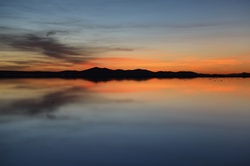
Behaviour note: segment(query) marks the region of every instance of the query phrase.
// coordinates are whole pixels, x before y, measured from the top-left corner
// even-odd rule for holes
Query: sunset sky
[[[185,70],[206,73],[217,73],[250,72],[250,0],[245,0],[0,0],[0,70],[36,70],[43,71],[82,70],[96,66],[114,69],[132,69],[141,68],[156,71],[162,70],[171,71],[181,71]]]

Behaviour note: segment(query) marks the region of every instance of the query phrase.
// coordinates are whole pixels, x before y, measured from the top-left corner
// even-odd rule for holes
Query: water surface
[[[18,166],[22,165],[29,166],[72,166],[140,166],[164,166],[168,165],[175,166],[189,165],[196,166],[224,166],[234,165],[245,166],[250,165],[250,102],[250,79],[228,79],[208,79],[201,78],[197,79],[154,79],[142,81],[125,80],[94,83],[86,80],[77,79],[73,80],[53,79],[6,79],[0,80],[0,166]]]

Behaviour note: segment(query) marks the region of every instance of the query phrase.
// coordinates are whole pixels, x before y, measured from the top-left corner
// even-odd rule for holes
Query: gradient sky
[[[125,69],[143,68],[155,71],[162,70],[172,71],[189,70],[206,73],[250,72],[250,0],[244,0],[123,0],[0,0],[0,70],[49,70],[53,71],[68,70],[83,70],[94,66]]]

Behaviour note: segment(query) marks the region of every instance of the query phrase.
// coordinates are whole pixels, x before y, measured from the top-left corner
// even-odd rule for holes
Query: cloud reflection
[[[8,105],[3,108],[1,108],[1,114],[19,114],[34,115],[42,113],[49,113],[59,109],[59,107],[64,106],[73,102],[77,102],[80,98],[80,94],[77,92],[83,92],[86,90],[74,87],[68,89],[59,91],[46,93],[45,95],[36,97],[34,98],[26,98],[10,102]],[[81,98],[83,97],[81,94]]]
[[[45,114],[47,118],[51,119],[55,119],[55,112],[61,110],[59,109],[68,105],[78,103],[82,104],[97,103],[107,103],[111,102],[116,103],[121,103],[134,102],[130,99],[115,99],[109,98],[102,96],[97,92],[93,91],[89,89],[88,85],[64,85],[65,82],[58,83],[58,88],[53,84],[48,83],[42,86],[43,81],[36,80],[28,81],[30,80],[17,81],[16,84],[12,82],[12,80],[8,81],[7,79],[7,84],[5,88],[3,83],[3,88],[14,90],[14,92],[18,98],[13,97],[9,98],[4,97],[0,98],[0,102],[5,104],[0,105],[0,115],[24,115],[33,116]],[[31,95],[24,96],[23,92]],[[82,80],[79,82],[83,84]]]

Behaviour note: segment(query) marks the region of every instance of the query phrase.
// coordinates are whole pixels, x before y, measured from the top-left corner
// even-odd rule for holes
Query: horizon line
[[[154,71],[147,69],[143,68],[125,69],[119,69],[121,68],[113,69],[105,67],[100,67],[96,66],[94,67],[89,68],[82,70],[62,70],[58,71],[40,70],[33,70],[35,71],[29,70],[0,70],[0,72],[47,72],[52,73],[69,72],[81,72],[93,69],[101,69],[105,70],[105,69],[113,71],[119,71],[117,70],[126,71],[134,71],[139,70],[144,71],[148,71],[153,73],[164,72],[178,73],[183,72],[191,72],[197,74],[214,75],[223,75],[240,74],[250,74],[250,72],[246,72],[244,71],[240,72],[224,73],[205,73],[199,72],[188,70],[170,71],[172,70],[162,70]]]

